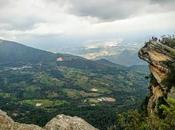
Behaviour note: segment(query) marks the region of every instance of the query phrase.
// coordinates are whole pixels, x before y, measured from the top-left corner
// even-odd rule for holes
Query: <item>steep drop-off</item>
[[[139,52],[139,57],[149,63],[150,73],[151,71],[150,79],[151,77],[150,83],[149,90],[150,88],[150,93],[147,104],[147,110],[148,114],[155,113],[159,113],[159,106],[162,104],[167,104],[166,99],[169,97],[175,98],[175,88],[174,90],[175,84],[175,39],[173,38],[163,38],[160,40],[155,39],[148,41],[145,45]]]

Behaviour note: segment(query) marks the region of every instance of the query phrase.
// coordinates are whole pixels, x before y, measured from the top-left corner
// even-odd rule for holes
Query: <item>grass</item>
[[[45,107],[43,108],[47,107],[50,107],[59,106],[69,103],[63,100],[56,100],[42,99],[38,99],[36,100],[22,100],[20,103],[28,105],[36,106],[37,103],[42,105],[39,107]]]
[[[75,99],[79,99],[83,97],[83,98],[88,97],[96,97],[101,95],[98,93],[90,92],[86,92],[81,90],[69,89],[65,89],[63,90],[69,98]]]
[[[6,98],[10,98],[11,96],[11,94],[9,93],[0,93],[0,97]]]

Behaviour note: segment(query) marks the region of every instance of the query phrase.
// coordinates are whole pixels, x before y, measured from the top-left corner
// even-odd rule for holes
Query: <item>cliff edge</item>
[[[64,115],[59,115],[54,118],[49,122],[46,124],[44,128],[42,128],[36,125],[30,124],[26,124],[14,122],[6,113],[0,110],[0,130],[98,130],[82,119],[78,117],[72,117]]]
[[[159,113],[159,106],[162,104],[168,104],[165,100],[169,97],[175,98],[175,38],[169,37],[164,37],[160,40],[156,39],[158,38],[153,38],[148,42],[146,42],[144,47],[140,49],[139,53],[139,57],[144,60],[149,64],[150,72],[151,72],[150,79],[150,84],[149,88],[150,90],[150,94],[148,98],[147,105],[147,110],[148,114],[153,113]]]

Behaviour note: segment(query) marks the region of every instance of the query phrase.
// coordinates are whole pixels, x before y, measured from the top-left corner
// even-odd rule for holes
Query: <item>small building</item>
[[[64,58],[63,57],[59,57],[58,56],[57,61],[60,62],[64,61]]]

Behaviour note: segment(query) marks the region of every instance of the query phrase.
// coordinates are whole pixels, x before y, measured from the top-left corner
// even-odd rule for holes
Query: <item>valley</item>
[[[88,60],[84,58],[66,54],[56,54],[32,48],[16,43],[12,43],[8,41],[4,41],[4,44],[0,43],[0,49],[6,49],[5,54],[1,50],[0,64],[0,108],[8,113],[14,120],[19,122],[36,124],[42,126],[52,118],[58,114],[64,114],[81,117],[97,128],[104,130],[114,124],[116,120],[116,116],[114,113],[126,111],[124,110],[140,107],[140,105],[147,94],[148,81],[144,77],[148,75],[148,70],[146,66],[135,66],[127,67],[115,64],[103,59],[94,61]],[[14,50],[8,49],[13,46]],[[4,62],[3,58],[9,59]]]

